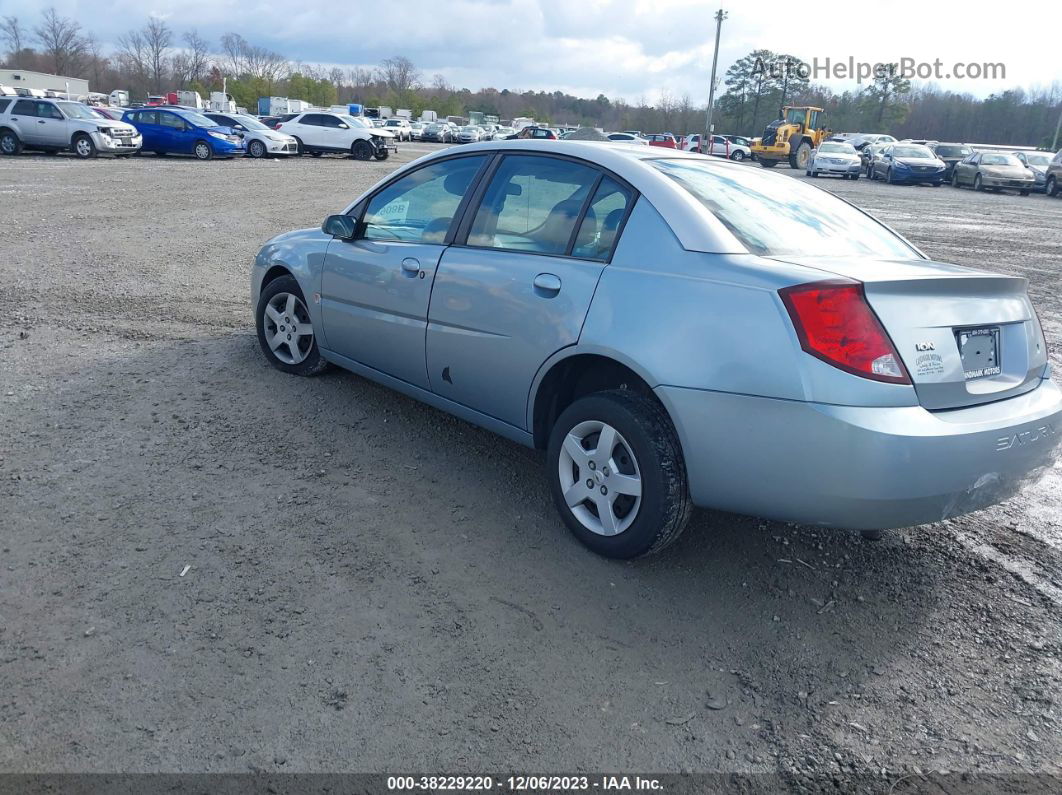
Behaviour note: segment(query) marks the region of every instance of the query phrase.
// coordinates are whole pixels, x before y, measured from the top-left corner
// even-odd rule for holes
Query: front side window
[[[449,159],[423,167],[395,181],[378,192],[369,202],[363,220],[363,235],[364,239],[420,243],[443,244],[451,224],[463,198],[486,160],[486,156],[474,156]]]
[[[491,180],[472,225],[468,240],[468,245],[563,256],[566,252],[584,202],[599,174],[596,169],[567,160],[523,155],[506,157]]]
[[[171,113],[161,112],[159,115],[159,123],[161,126],[173,129],[183,130],[185,125],[182,119]],[[215,123],[211,122],[212,126]]]
[[[752,253],[763,256],[852,256],[891,259],[918,259],[918,253],[902,239],[869,216],[842,200],[804,183],[757,170],[740,167],[729,168],[696,160],[676,160],[660,159],[649,161],[651,165],[673,180],[702,204]]]
[[[53,104],[49,102],[38,102],[37,115],[42,118],[46,118],[62,120],[64,117],[57,107]]]
[[[320,120],[321,126],[332,128],[340,128],[346,125],[338,118],[334,116],[321,115]]]

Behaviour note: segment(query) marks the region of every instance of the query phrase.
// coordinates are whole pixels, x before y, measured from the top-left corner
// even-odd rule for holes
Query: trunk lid
[[[957,408],[1003,399],[1037,387],[1048,359],[1045,340],[1026,290],[1027,279],[970,269],[950,264],[917,260],[893,261],[811,257],[791,257],[786,261],[862,282],[869,303],[890,336],[911,377],[921,405],[930,410]]]

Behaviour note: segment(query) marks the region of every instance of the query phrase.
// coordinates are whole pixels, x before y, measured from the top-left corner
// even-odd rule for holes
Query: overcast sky
[[[54,3],[59,13],[75,18],[107,45],[151,14],[165,18],[178,33],[194,25],[216,46],[221,34],[233,30],[296,61],[347,65],[372,65],[391,55],[406,55],[417,65],[426,81],[439,72],[456,86],[567,91],[579,95],[654,100],[665,90],[677,98],[687,92],[696,104],[705,101],[713,46],[715,3],[696,0],[373,0],[308,0],[260,2],[253,0],[80,0]],[[979,9],[979,2],[940,2],[920,4],[865,3],[804,4],[798,14],[793,3],[766,0],[723,4],[730,16],[724,24],[719,66],[721,74],[738,57],[758,48],[789,52],[805,59],[893,61],[905,56],[919,61],[943,60],[945,72],[956,62],[1002,62],[1006,68],[1005,80],[939,80],[941,86],[982,96],[1012,86],[1045,86],[1062,79],[1062,63],[1058,58],[1058,34],[1062,29],[1062,1],[1024,0],[1008,8]],[[16,15],[32,28],[47,0],[0,0],[0,15]],[[852,80],[819,80],[838,90],[856,86]]]

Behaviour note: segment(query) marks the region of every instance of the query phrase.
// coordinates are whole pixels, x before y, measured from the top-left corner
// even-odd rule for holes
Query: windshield
[[[825,142],[819,148],[819,152],[834,153],[842,153],[854,155],[856,152],[853,146],[849,144],[840,142]]]
[[[479,128],[475,126],[465,126],[460,128],[460,132],[466,132],[470,133],[475,132],[480,132]]]
[[[386,122],[386,126],[400,126],[403,124],[402,120],[395,119],[391,119]]]
[[[894,157],[924,159],[935,159],[935,155],[925,146],[896,146],[890,151]]]
[[[678,160],[658,159],[649,163],[679,184],[706,207],[752,253],[765,256],[846,256],[914,259],[918,253],[888,229],[856,208],[824,191],[785,177],[743,167],[728,167],[698,160]]]
[[[1024,156],[1029,164],[1034,165],[1046,166],[1050,164],[1051,160],[1051,156],[1047,154],[1035,153],[1028,153]]]
[[[193,112],[184,111],[175,114],[183,119],[196,126],[200,127],[209,128],[219,126],[216,122],[201,114]]]
[[[373,128],[374,124],[362,117],[355,117],[347,115],[342,115],[343,119],[354,126],[366,128]]]
[[[1007,154],[985,154],[982,158],[981,165],[994,165],[1021,166],[1020,162],[1015,156]]]
[[[77,119],[90,120],[94,121],[99,118],[89,107],[77,102],[65,101],[56,103],[68,118]]]
[[[263,124],[258,120],[248,116],[242,114],[231,117],[249,130],[270,130],[271,128]]]
[[[969,147],[961,146],[953,146],[943,145],[935,147],[935,151],[938,157],[965,157],[973,153]]]

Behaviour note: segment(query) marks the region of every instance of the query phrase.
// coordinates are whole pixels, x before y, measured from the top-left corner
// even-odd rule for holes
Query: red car
[[[121,121],[123,116],[124,109],[95,106],[91,106],[90,111],[110,120]]]
[[[649,134],[645,136],[648,141],[650,146],[660,147],[674,149],[678,148],[676,140],[672,134],[668,133],[662,134]]]

